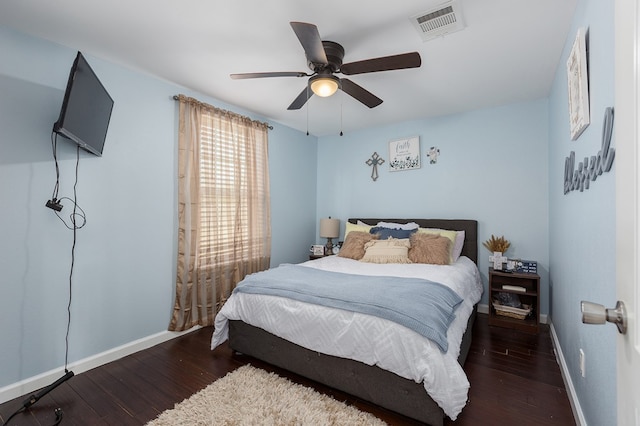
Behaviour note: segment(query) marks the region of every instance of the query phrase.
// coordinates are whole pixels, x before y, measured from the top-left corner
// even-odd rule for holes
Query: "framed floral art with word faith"
[[[419,136],[414,136],[412,137],[395,140],[389,142],[389,163],[390,171],[401,171],[421,168]]]

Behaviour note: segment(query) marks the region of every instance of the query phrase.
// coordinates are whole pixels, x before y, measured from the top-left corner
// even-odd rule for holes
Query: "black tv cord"
[[[26,410],[40,400],[44,396],[57,387],[75,375],[73,372],[65,369],[66,374],[53,383],[43,388],[37,393],[31,395],[25,400],[20,408],[10,415],[7,419],[3,424],[3,426],[6,426],[12,418],[13,418],[18,414]],[[62,421],[63,413],[62,408],[56,408],[54,411],[56,418],[54,425],[58,425]]]
[[[56,417],[55,421],[52,425],[52,426],[56,426],[60,424],[63,418],[64,413],[63,412],[61,408],[57,408],[53,411]],[[19,413],[25,410],[25,408],[21,407],[18,411],[14,412],[3,424],[3,426],[7,425],[12,418]]]
[[[16,415],[26,410],[51,391],[75,375],[72,371],[68,370],[69,337],[71,318],[72,285],[72,281],[75,259],[76,235],[77,230],[86,224],[86,219],[84,215],[84,211],[77,205],[77,190],[80,148],[78,145],[76,155],[75,180],[73,189],[75,197],[71,200],[74,206],[71,216],[72,227],[70,227],[63,221],[68,228],[73,230],[73,241],[71,251],[71,263],[69,277],[69,295],[67,309],[67,321],[65,339],[65,361],[64,365],[65,375],[46,387],[41,389],[38,393],[30,395],[23,403],[22,406],[13,413],[3,422],[2,426],[6,426]],[[56,200],[59,186],[59,171],[56,152],[57,142],[52,135],[52,145],[56,171],[56,182],[53,195],[52,200]],[[52,426],[60,425],[64,414],[61,408],[56,408],[54,411],[56,418]],[[80,226],[76,223],[76,217],[80,217],[84,220]],[[80,209],[82,214],[78,213],[76,209]]]

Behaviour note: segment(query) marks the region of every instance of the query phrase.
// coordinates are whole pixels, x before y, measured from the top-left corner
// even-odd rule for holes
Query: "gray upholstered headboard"
[[[465,242],[461,254],[469,258],[477,264],[478,257],[477,220],[453,219],[393,219],[383,218],[379,219],[371,218],[350,218],[348,221],[355,224],[358,220],[370,225],[374,225],[381,221],[399,223],[403,223],[416,222],[420,227],[427,228],[435,228],[459,231],[465,231]]]

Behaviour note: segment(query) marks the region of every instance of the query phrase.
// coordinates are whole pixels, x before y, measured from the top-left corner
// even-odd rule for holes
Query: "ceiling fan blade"
[[[328,62],[322,42],[317,27],[312,24],[301,22],[289,22],[304,49],[307,59],[314,64],[328,64]]]
[[[341,83],[341,88],[343,91],[370,108],[373,108],[381,104],[383,101],[379,98],[357,84],[347,79],[340,79]]]
[[[313,93],[308,86],[296,97],[296,98],[290,105],[287,109],[290,110],[297,110],[301,108],[313,94]]]
[[[231,79],[250,79],[255,78],[278,77],[302,77],[309,76],[309,74],[302,72],[263,72],[259,73],[242,73],[230,74]]]
[[[350,75],[393,70],[413,68],[421,67],[421,58],[418,52],[408,53],[376,58],[344,64],[340,67],[340,72],[346,75]]]

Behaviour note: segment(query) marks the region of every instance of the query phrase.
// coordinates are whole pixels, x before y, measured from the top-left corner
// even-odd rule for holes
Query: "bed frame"
[[[422,384],[404,378],[375,366],[370,366],[357,361],[326,355],[304,348],[241,321],[229,321],[229,346],[235,351],[261,360],[385,408],[430,425],[443,426],[444,412],[427,394]],[[477,263],[478,248],[476,220],[426,219],[366,219],[348,219],[353,223],[359,220],[365,223],[374,225],[380,221],[399,223],[416,222],[422,227],[465,231],[465,242],[462,254]],[[477,306],[468,320],[467,329],[463,337],[458,362],[463,365],[468,353],[471,342],[472,329],[476,316]]]

